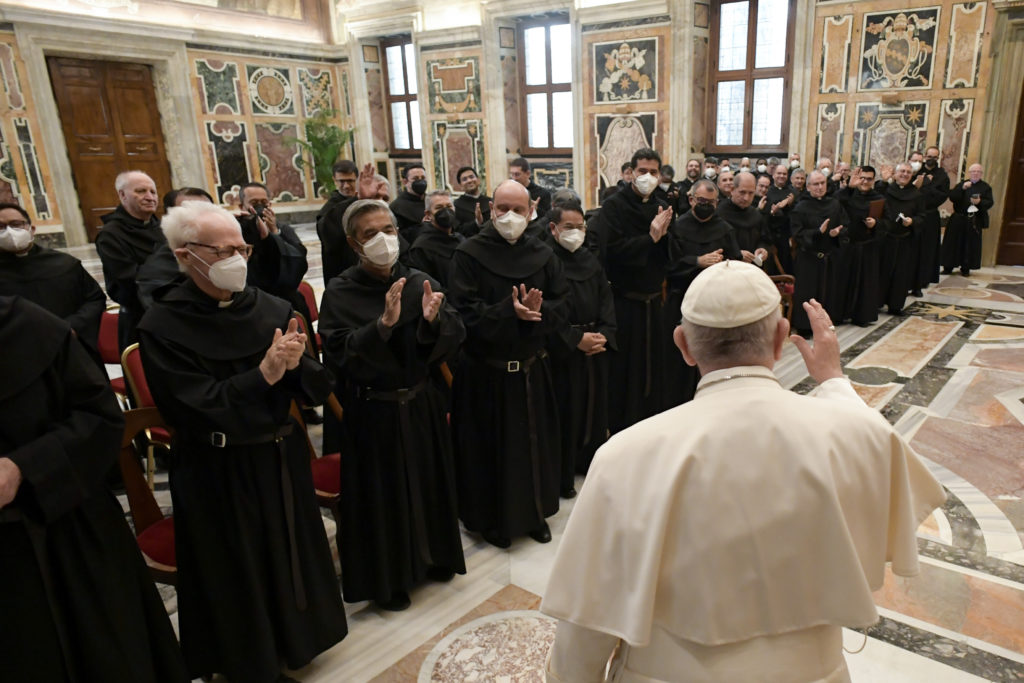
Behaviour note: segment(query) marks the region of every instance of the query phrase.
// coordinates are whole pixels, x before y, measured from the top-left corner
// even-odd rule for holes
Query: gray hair
[[[894,172],[900,168],[901,167],[905,167],[909,170],[913,171],[912,167],[911,167],[910,163],[906,162],[900,162],[893,168]]]
[[[827,181],[827,176],[819,170],[815,169],[810,172],[807,176],[807,181],[809,182],[816,176],[820,176],[822,179]]]
[[[687,194],[690,196],[695,196],[695,191],[700,188],[705,188],[717,194],[718,189],[714,182],[705,178],[701,178],[692,185]]]
[[[776,326],[781,316],[781,309],[777,308],[763,318],[750,324],[732,328],[714,328],[695,324],[683,318],[681,323],[690,354],[697,360],[699,366],[716,368],[760,364],[767,358],[772,357]]]
[[[566,203],[575,204],[580,204],[582,203],[579,196],[574,189],[568,187],[564,187],[559,189],[552,194],[552,204]]]
[[[229,219],[241,235],[241,229],[235,216],[225,209],[217,205],[201,200],[184,201],[180,206],[170,208],[161,221],[161,228],[171,250],[180,248],[191,242],[197,241],[199,232],[199,222],[204,217],[213,215]]]
[[[383,182],[390,189],[391,185],[390,180],[385,176],[378,173],[374,175],[374,180],[378,182]]]
[[[439,196],[451,197],[451,193],[445,189],[439,189],[427,193],[424,200],[425,210],[430,212],[433,198]]]
[[[125,188],[131,176],[137,174],[142,175],[149,179],[150,181],[155,183],[149,175],[143,171],[138,169],[121,172],[115,177],[115,190],[118,192]]]
[[[397,222],[387,203],[376,199],[359,199],[351,204],[345,212],[342,219],[343,228],[346,236],[354,238],[358,225],[358,218],[372,212],[383,212],[387,213],[393,226],[397,227]]]

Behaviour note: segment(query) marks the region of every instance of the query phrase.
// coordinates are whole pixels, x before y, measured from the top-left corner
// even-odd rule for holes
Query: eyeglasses
[[[8,227],[18,229],[25,229],[30,226],[30,222],[23,220],[16,220],[5,223],[0,220],[0,229],[4,229]]]
[[[218,257],[222,259],[228,258],[237,253],[247,260],[250,256],[254,247],[248,244],[239,246],[218,247],[202,243],[194,242],[188,242],[185,244],[199,246],[208,249]]]

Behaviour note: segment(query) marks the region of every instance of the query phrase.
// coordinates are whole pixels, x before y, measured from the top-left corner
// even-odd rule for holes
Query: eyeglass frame
[[[188,241],[184,245],[194,245],[206,248],[211,249],[218,258],[223,259],[230,258],[233,254],[237,253],[247,260],[249,259],[252,253],[253,249],[252,245],[247,244],[239,246],[218,247],[193,241]],[[228,251],[225,255],[224,251]]]
[[[17,229],[29,229],[32,225],[31,221],[29,221],[22,219],[18,220],[4,223],[0,220],[0,230],[9,228],[9,227]]]

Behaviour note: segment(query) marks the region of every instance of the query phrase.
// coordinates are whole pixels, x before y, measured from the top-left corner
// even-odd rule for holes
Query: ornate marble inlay
[[[597,172],[601,188],[616,184],[620,178],[620,170],[623,163],[630,161],[634,152],[638,149],[646,147],[654,147],[656,143],[657,112],[632,114],[626,116],[598,114],[594,117],[598,145]]]
[[[293,89],[290,80],[288,70],[284,68],[247,65],[247,70],[250,100],[252,104],[254,114],[278,116],[295,114]]]
[[[626,42],[621,41],[597,43],[592,44],[595,104],[614,102],[652,102],[658,100],[658,57],[659,39],[655,37],[636,39]]]
[[[847,91],[847,74],[853,23],[853,14],[840,16],[828,16],[823,19],[823,45],[821,65],[821,78],[819,88],[819,93],[843,93]]]
[[[436,187],[441,188],[456,189],[457,181],[456,174],[459,167],[470,166],[476,168],[482,187],[486,187],[486,169],[483,133],[483,121],[479,119],[464,120],[458,119],[450,121],[431,121],[434,145],[435,162],[434,166]]]
[[[197,76],[199,80],[202,97],[203,112],[214,114],[240,114],[239,100],[238,67],[237,63],[210,59],[196,59],[195,63]]]
[[[521,610],[500,612],[474,620],[455,630],[439,642],[428,655],[419,673],[418,683],[453,683],[467,681],[500,681],[507,683],[543,681],[546,659],[554,639],[556,620],[536,611]]]
[[[334,107],[332,92],[332,80],[330,71],[317,69],[298,68],[297,72],[303,99],[303,113],[308,117],[323,109],[330,109]]]
[[[949,88],[964,87],[971,88],[977,85],[978,70],[981,54],[987,2],[975,2],[953,5],[950,32],[950,43],[947,61],[944,87]]]
[[[428,89],[429,113],[434,114],[442,114],[480,112],[481,89],[479,75],[479,59],[475,57],[454,57],[437,60],[427,60],[425,64]]]
[[[933,59],[940,7],[930,7],[865,14],[863,25],[859,90],[887,89],[926,89],[932,86]]]

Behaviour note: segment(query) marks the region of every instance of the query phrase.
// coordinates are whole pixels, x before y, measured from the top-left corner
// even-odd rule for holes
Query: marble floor
[[[983,681],[1024,681],[1024,267],[995,267],[973,272],[971,276],[949,275],[907,307],[906,317],[881,316],[876,324],[864,328],[845,325],[838,328],[844,366],[861,396],[895,425],[924,459],[949,492],[948,502],[919,528],[918,539],[922,572],[911,580],[890,575],[875,596],[882,620],[868,629],[845,632],[846,658],[854,681],[887,683]],[[540,681],[544,658],[553,635],[553,622],[536,611],[573,501],[563,501],[560,512],[549,520],[554,540],[545,546],[520,538],[507,551],[494,548],[472,533],[462,534],[468,573],[446,584],[428,583],[412,593],[412,608],[400,613],[382,612],[367,602],[347,605],[350,633],[346,639],[292,676],[307,683],[346,681]],[[776,371],[784,385],[801,393],[815,391],[795,348],[788,345]],[[311,226],[299,226],[311,258],[308,278],[319,296],[322,291],[319,245]],[[72,249],[99,276],[94,250]],[[162,589],[174,621],[176,605],[172,587]],[[164,477],[158,477],[158,499],[169,506]],[[333,538],[333,522],[325,522]]]

